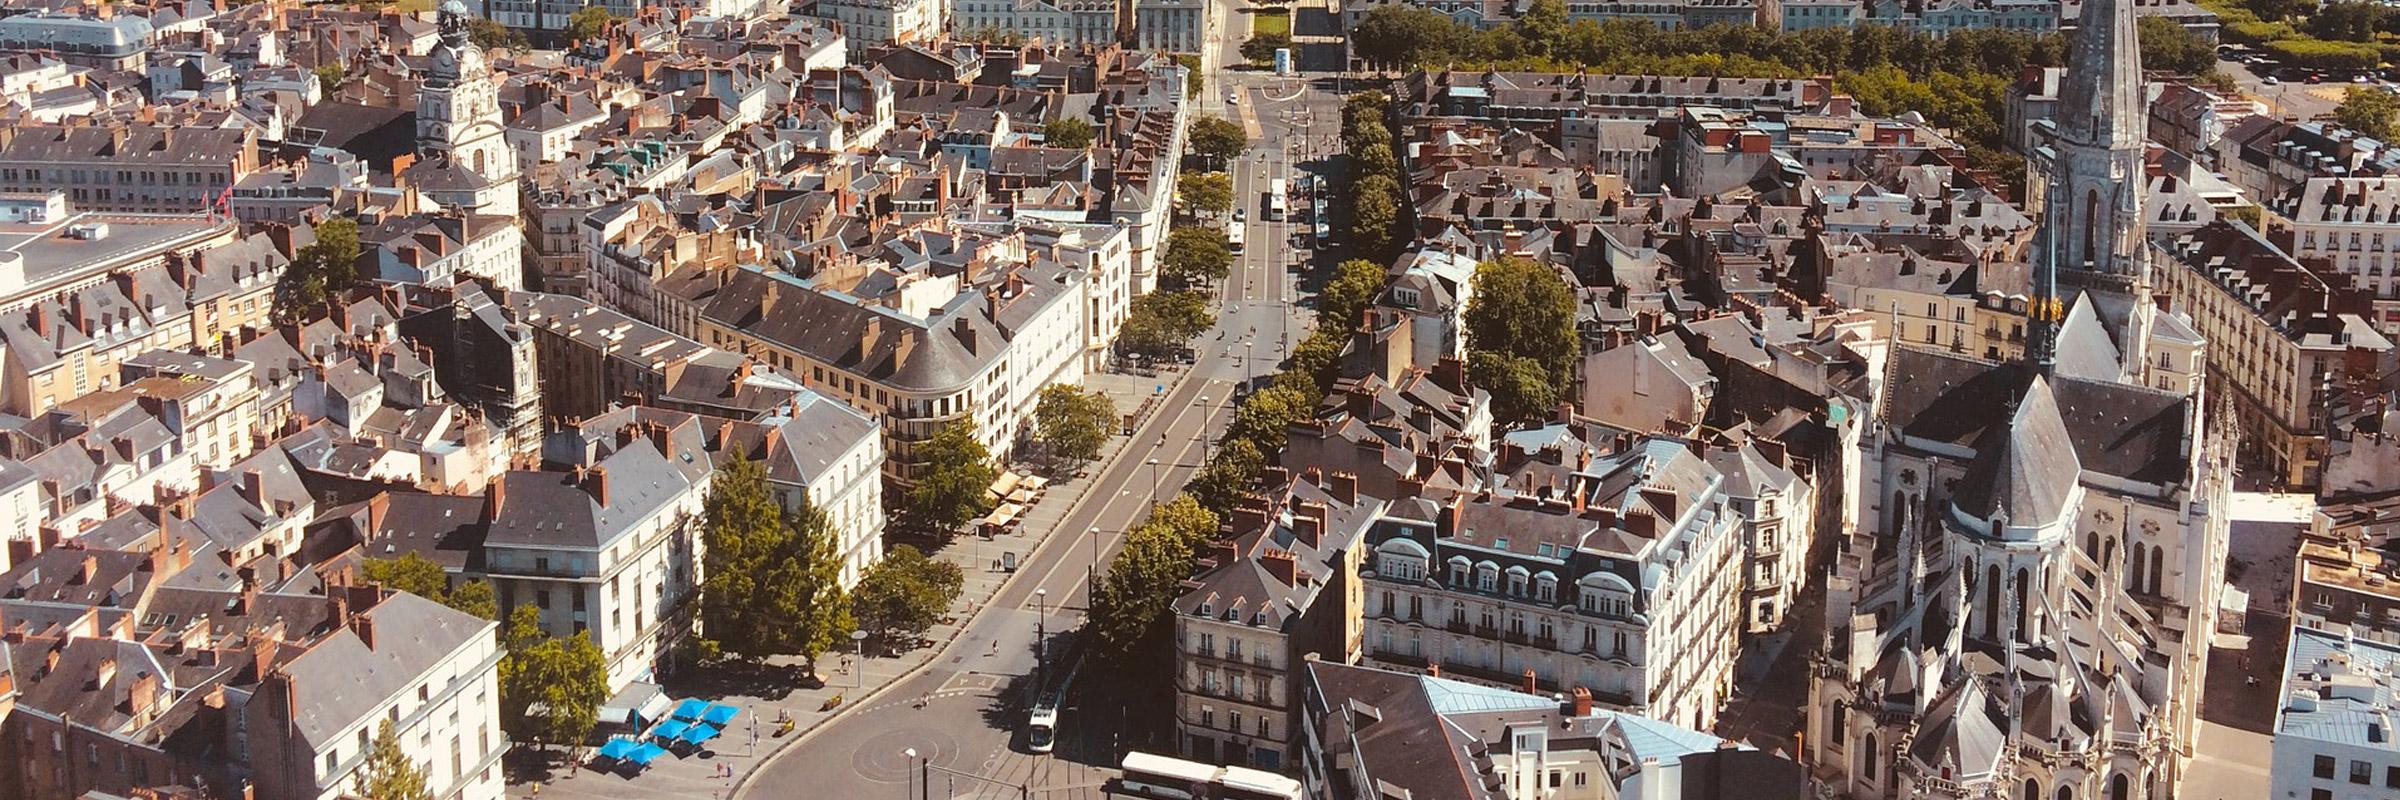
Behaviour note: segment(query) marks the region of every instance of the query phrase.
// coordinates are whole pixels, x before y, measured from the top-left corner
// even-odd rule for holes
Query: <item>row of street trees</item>
[[[1384,92],[1371,90],[1350,96],[1343,106],[1340,133],[1351,166],[1346,175],[1347,214],[1343,217],[1345,238],[1359,254],[1378,262],[1390,257],[1395,243],[1411,237],[1395,236],[1402,218],[1403,178],[1397,165],[1395,140],[1385,117],[1391,100]]]

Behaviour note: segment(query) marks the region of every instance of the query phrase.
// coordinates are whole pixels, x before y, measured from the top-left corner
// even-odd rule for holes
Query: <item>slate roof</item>
[[[2012,526],[2050,525],[2066,513],[2081,475],[2073,441],[2060,414],[2048,381],[2038,376],[2031,381],[2006,424],[1987,429],[1976,445],[1977,454],[1953,490],[1952,499],[1959,509],[1987,521],[2004,513]]]
[[[2184,430],[2190,409],[2188,398],[2167,391],[2060,375],[2049,386],[2080,467],[2100,474],[2160,485],[2178,484],[2187,477]],[[1971,448],[1993,424],[2014,416],[2006,404],[2023,394],[2034,374],[2029,366],[2015,362],[1996,364],[1941,352],[1904,347],[1894,349],[1889,360],[1884,419],[1910,437]]]
[[[372,647],[351,628],[344,628],[282,665],[282,671],[292,679],[296,718],[291,722],[301,739],[319,747],[428,675],[433,665],[480,637],[489,638],[497,624],[408,593],[393,593],[362,614],[372,627]]]
[[[487,546],[515,545],[593,549],[605,548],[635,525],[691,489],[693,482],[646,438],[616,451],[598,464],[605,470],[607,505],[601,505],[593,491],[578,484],[575,473],[513,470],[502,476],[504,494],[486,535]]]

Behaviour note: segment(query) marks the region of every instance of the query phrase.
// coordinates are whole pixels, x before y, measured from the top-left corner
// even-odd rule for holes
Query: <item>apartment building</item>
[[[1279,771],[1294,763],[1294,747],[1305,740],[1298,705],[1307,662],[1350,662],[1360,650],[1362,590],[1358,577],[1364,537],[1385,503],[1357,493],[1357,479],[1345,474],[1308,474],[1292,480],[1281,468],[1268,468],[1265,480],[1272,493],[1248,499],[1230,516],[1224,537],[1205,555],[1208,565],[1174,602],[1176,655],[1175,702],[1177,745],[1188,758]]]
[[[814,16],[840,23],[850,53],[854,58],[879,45],[897,43],[930,42],[947,30],[948,4],[937,0],[821,0],[812,7]]]
[[[212,128],[145,125],[118,125],[103,127],[20,126],[0,129],[0,192],[35,193],[64,190],[72,206],[93,211],[186,214],[219,208],[230,189],[258,169],[256,128]],[[2,26],[23,16],[0,19]]]
[[[2288,242],[2286,250],[2297,259],[2318,259],[2340,274],[2349,276],[2352,285],[2372,294],[2373,310],[2367,319],[2387,335],[2400,331],[2400,176],[2347,178],[2319,176],[2307,178],[2285,195],[2262,204],[2273,214],[2269,224],[2279,242]]]
[[[1442,675],[1562,692],[1581,687],[1605,707],[1705,730],[1731,688],[1732,665],[1748,618],[1742,608],[1743,581],[1717,578],[1743,574],[1742,519],[1730,509],[1724,477],[1690,447],[1673,439],[1626,440],[1570,473],[1552,473],[1536,487],[1512,483],[1493,491],[1438,502],[1400,497],[1370,533],[1364,577],[1370,660],[1417,668],[1438,667]]]
[[[521,605],[537,608],[544,633],[561,638],[587,632],[607,658],[610,690],[653,676],[676,642],[693,632],[693,595],[701,580],[700,513],[714,465],[695,424],[679,429],[650,428],[637,436],[605,439],[570,471],[509,470],[486,489],[488,528],[482,544],[484,574],[492,582],[505,615]]]
[[[116,15],[104,10],[100,13],[82,14],[40,10],[0,18],[0,52],[33,53],[55,56],[69,65],[100,70],[142,72],[157,38],[157,32],[149,19],[133,14]]]
[[[2290,638],[2272,744],[2268,797],[2317,799],[2400,796],[2400,743],[2395,743],[2388,722],[2400,709],[2388,687],[2400,677],[2400,646],[2304,627],[2295,627]]]
[[[2312,516],[2310,527],[2301,538],[2289,606],[2293,625],[2334,636],[2366,640],[2400,648],[2400,583],[2400,561],[2387,556],[2385,548],[2400,535],[2400,495],[2387,492],[2321,505]]]
[[[809,387],[882,419],[891,446],[885,475],[903,486],[916,474],[915,446],[949,423],[968,420],[993,456],[1004,459],[1028,431],[1039,392],[1052,383],[1080,383],[1085,371],[1084,316],[1089,285],[1082,270],[1043,261],[932,281],[873,305],[752,266],[710,271],[708,283],[694,283],[683,299],[697,312],[698,341],[749,355],[800,379]]]
[[[2163,261],[2155,271],[2161,295],[2170,299],[2179,319],[2210,345],[2206,368],[2212,384],[2228,391],[2243,438],[2243,456],[2262,466],[2265,477],[2287,486],[2315,486],[2326,451],[2327,416],[2332,384],[2355,351],[2374,363],[2387,363],[2396,355],[2391,341],[2366,320],[2373,310],[2371,294],[2354,287],[2349,276],[2296,260],[2246,226],[2222,222],[2179,236],[2154,251]],[[2159,352],[2167,363],[2179,360]]]

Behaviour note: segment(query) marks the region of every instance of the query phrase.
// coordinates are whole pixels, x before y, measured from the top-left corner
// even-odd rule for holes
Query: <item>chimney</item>
[[[503,507],[505,491],[505,475],[493,477],[488,487],[486,497],[486,522],[490,522],[498,517]]]
[[[603,508],[609,506],[608,480],[605,467],[595,466],[586,473],[584,488],[591,493],[596,503]]]
[[[1396,499],[1406,499],[1418,497],[1422,495],[1424,487],[1423,479],[1416,477],[1408,477],[1399,479]]]
[[[1321,515],[1303,514],[1295,514],[1293,524],[1295,540],[1315,548],[1321,543],[1323,536],[1323,523]]]
[[[103,688],[108,686],[115,676],[117,668],[116,660],[112,657],[104,657],[98,664],[93,677],[93,686]]]
[[[1589,717],[1593,712],[1593,700],[1591,692],[1584,687],[1578,686],[1572,690],[1572,715],[1578,718]]]
[[[268,508],[263,493],[262,474],[256,469],[247,469],[241,474],[239,490],[241,496],[253,504],[263,509]]]
[[[1465,499],[1462,495],[1451,499],[1444,508],[1437,522],[1437,535],[1445,537],[1455,535],[1463,531],[1463,515]]]
[[[1240,559],[1239,543],[1231,539],[1219,539],[1211,542],[1207,555],[1214,560],[1220,566],[1232,564]]]
[[[136,674],[128,689],[128,701],[132,714],[137,717],[146,718],[159,697],[159,681],[156,675],[146,670]]]
[[[1328,489],[1333,498],[1347,505],[1355,505],[1358,501],[1358,476],[1354,473],[1337,471],[1331,474]]]
[[[1278,465],[1270,465],[1261,470],[1261,485],[1265,487],[1270,491],[1280,491],[1289,485],[1290,479],[1289,471],[1285,467]]]
[[[1438,678],[1441,677],[1441,671],[1440,664],[1429,660],[1426,670],[1426,674],[1430,677]]]
[[[1271,549],[1259,556],[1259,563],[1270,575],[1286,586],[1296,585],[1298,571],[1295,556],[1289,550]]]
[[[353,630],[369,650],[373,650],[376,646],[372,614],[362,614],[356,616],[352,623]]]
[[[1538,694],[1538,685],[1536,673],[1533,669],[1528,668],[1523,671],[1521,687],[1521,691],[1528,694]]]

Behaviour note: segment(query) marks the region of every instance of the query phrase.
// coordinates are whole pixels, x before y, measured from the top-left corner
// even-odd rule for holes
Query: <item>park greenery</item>
[[[2285,65],[2308,70],[2348,73],[2371,69],[2383,62],[2400,61],[2400,9],[2361,0],[2343,0],[2321,3],[2286,0],[2201,0],[2201,5],[2219,16],[2223,40],[2258,47]]]
[[[917,445],[914,460],[923,466],[907,494],[909,521],[917,528],[944,538],[957,532],[960,527],[989,509],[986,495],[999,473],[987,448],[979,441],[973,417],[962,417],[939,427],[932,437]]]
[[[893,546],[861,579],[852,595],[853,613],[863,631],[880,642],[895,642],[919,638],[939,621],[963,588],[963,572],[957,564],[929,557],[915,547],[904,544]]]
[[[496,49],[503,48],[521,50],[530,48],[530,40],[522,33],[511,29],[487,17],[475,17],[469,21],[468,26],[471,40],[479,47],[487,49]]]
[[[704,583],[701,588],[700,612],[707,641],[702,650],[751,659],[799,655],[812,672],[818,655],[839,647],[854,626],[840,580],[839,532],[824,511],[804,504],[787,513],[768,482],[764,465],[734,452],[718,469],[703,504],[703,539],[706,546]]]
[[[1071,461],[1087,461],[1094,458],[1117,425],[1118,414],[1114,404],[1104,393],[1062,383],[1045,387],[1039,395],[1035,415],[1039,439],[1055,457]]]
[[[367,558],[360,568],[365,579],[388,589],[408,592],[487,620],[498,619],[497,601],[491,583],[480,579],[470,580],[453,587],[443,567],[419,554],[410,552],[396,559]]]
[[[1187,134],[1190,148],[1195,155],[1199,156],[1213,169],[1221,169],[1244,152],[1249,144],[1245,130],[1239,123],[1216,116],[1203,116],[1193,122]]]
[[[502,630],[503,658],[499,666],[500,714],[503,729],[512,740],[544,746],[582,746],[597,722],[598,708],[610,694],[606,658],[585,630],[567,638],[550,637],[540,628],[540,612],[534,605],[520,605],[513,610]]]

